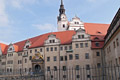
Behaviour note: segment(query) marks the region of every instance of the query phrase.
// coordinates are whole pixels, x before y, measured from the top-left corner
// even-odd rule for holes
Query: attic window
[[[80,39],[84,38],[84,35],[78,35],[79,40]]]
[[[99,31],[96,33],[101,34],[103,34]]]
[[[65,28],[65,24],[63,24],[63,28]]]
[[[55,43],[55,40],[50,40],[50,43]]]
[[[97,42],[95,43],[96,47],[99,47],[100,46],[99,42]]]
[[[26,45],[26,48],[29,48],[29,45]]]
[[[12,50],[12,48],[9,48],[9,50]]]
[[[94,40],[99,40],[99,38],[97,37],[95,37]]]

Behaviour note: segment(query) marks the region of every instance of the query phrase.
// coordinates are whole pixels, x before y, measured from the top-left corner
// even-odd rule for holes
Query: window
[[[50,71],[50,66],[48,66],[47,69],[47,71]]]
[[[65,50],[67,50],[67,46],[65,46]]]
[[[89,53],[85,53],[85,59],[89,59]]]
[[[47,61],[50,61],[50,57],[47,57]]]
[[[54,71],[57,71],[57,66],[54,66]]]
[[[53,48],[56,50],[54,51],[57,51],[57,47]]]
[[[116,48],[115,41],[113,42],[114,48]]]
[[[76,23],[79,24],[79,22]]]
[[[76,65],[76,68],[74,69],[79,70],[79,65]]]
[[[119,42],[117,37],[116,42],[118,47],[119,46]]]
[[[49,42],[51,43],[55,43],[55,40],[50,40]]]
[[[96,56],[100,56],[100,52],[96,52]]]
[[[66,71],[66,66],[63,66],[63,71]]]
[[[51,51],[53,51],[53,47],[51,47]]]
[[[60,61],[63,61],[63,56],[60,56]]]
[[[54,61],[57,61],[57,57],[55,55],[54,57]]]
[[[69,50],[72,50],[72,46],[69,46]]]
[[[81,35],[78,35],[78,39],[82,38],[81,37]]]
[[[71,53],[69,56],[69,60],[72,60],[73,59],[73,55]]]
[[[84,35],[80,35],[82,36],[83,39],[84,37]]]
[[[60,47],[61,52],[63,49],[63,47]]]
[[[80,43],[80,47],[83,48],[83,43]]]
[[[97,42],[95,43],[96,47],[99,47],[99,43]]]
[[[27,63],[27,59],[25,59],[25,63]]]
[[[37,53],[37,49],[35,49],[35,53]]]
[[[100,68],[101,66],[101,64],[99,63],[97,63],[97,67]]]
[[[67,61],[67,56],[65,56],[65,61]]]
[[[42,52],[42,48],[41,47],[40,52]]]
[[[29,48],[29,45],[26,45],[26,48]]]
[[[30,53],[32,53],[32,50],[30,50]]]
[[[86,66],[86,70],[90,70],[90,65],[88,63]]]
[[[47,52],[49,51],[49,48],[46,48]]]
[[[10,72],[12,72],[12,68],[10,68]]]
[[[65,28],[65,24],[63,24],[63,28]]]
[[[88,47],[88,43],[85,43],[85,47]]]
[[[76,48],[79,48],[79,46],[80,45],[76,44]]]
[[[32,60],[32,56],[29,56],[29,60]]]
[[[79,59],[79,54],[75,54],[75,58],[76,60]]]

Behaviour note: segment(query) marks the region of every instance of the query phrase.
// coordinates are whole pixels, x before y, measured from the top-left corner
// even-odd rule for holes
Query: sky
[[[0,0],[0,43],[3,43],[8,44],[13,43],[27,39],[33,37],[50,32],[54,32],[57,31],[57,17],[59,13],[60,1],[61,0]],[[67,17],[69,21],[76,15],[82,20],[80,21],[91,23],[101,23],[110,24],[116,13],[120,7],[120,0],[63,0],[65,6],[66,12]]]

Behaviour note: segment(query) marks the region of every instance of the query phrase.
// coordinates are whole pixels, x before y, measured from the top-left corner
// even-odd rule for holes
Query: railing
[[[15,70],[12,72],[1,72],[0,70],[0,80],[120,80],[120,66],[116,65],[110,66],[112,65],[109,65],[105,67],[98,67],[94,66],[90,67],[85,68],[87,67],[74,68],[70,68],[66,69],[67,68],[61,69],[55,69],[40,71],[39,72],[31,71],[27,70],[27,71],[22,70],[21,73],[19,70]]]

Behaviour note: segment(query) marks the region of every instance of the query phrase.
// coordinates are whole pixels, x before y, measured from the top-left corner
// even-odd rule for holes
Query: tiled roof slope
[[[87,33],[91,35],[106,35],[108,28],[109,28],[109,24],[105,24],[91,23],[84,23],[85,28],[86,32]]]
[[[3,54],[6,54],[7,52],[8,45],[1,43],[0,42],[0,47]]]
[[[64,31],[60,32],[54,32],[48,33],[35,37],[29,39],[18,42],[13,44],[14,47],[16,52],[18,52],[23,51],[24,45],[25,47],[25,42],[28,40],[32,43],[31,44],[30,48],[34,48],[44,46],[44,41],[47,40],[49,35],[52,34],[56,35],[56,38],[60,39],[62,45],[66,44],[70,44],[72,41],[72,36],[77,32],[73,31]],[[107,30],[109,26],[109,24],[103,24],[89,23],[84,23],[86,32],[87,33],[90,35],[101,35],[105,36],[105,35],[107,32]],[[4,47],[2,48],[5,53],[7,53],[7,49],[8,45],[5,49]]]

